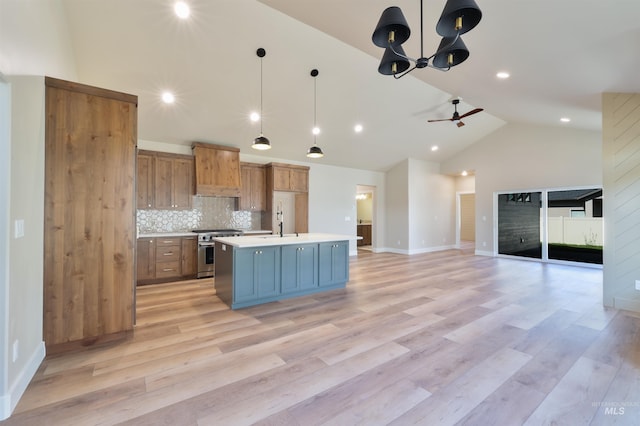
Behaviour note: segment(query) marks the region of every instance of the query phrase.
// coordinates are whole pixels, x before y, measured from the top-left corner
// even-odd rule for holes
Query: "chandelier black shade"
[[[394,75],[406,71],[410,66],[410,61],[406,57],[405,53],[402,46],[398,46],[393,49],[389,47],[385,51],[382,59],[378,68],[379,73],[386,75]]]
[[[443,37],[436,52],[427,58],[424,54],[423,14],[423,0],[420,0],[420,57],[414,58],[407,56],[401,45],[409,38],[411,32],[406,20],[400,8],[395,6],[390,7],[384,10],[372,35],[372,40],[375,45],[385,49],[378,70],[382,75],[391,75],[397,79],[407,74],[417,68],[431,67],[442,71],[447,71],[452,67],[460,64],[469,57],[469,51],[460,36],[476,27],[481,19],[482,13],[474,0],[448,0],[436,26],[436,32]]]
[[[455,66],[461,63],[468,58],[469,52],[461,37],[446,37],[442,39],[437,52],[433,58],[433,65],[438,68],[445,68]]]
[[[473,29],[480,22],[482,15],[481,11],[474,0],[449,0],[446,4],[439,20],[436,26],[436,30],[438,34],[444,37],[453,37],[457,35],[461,35]]]
[[[410,29],[400,7],[393,6],[384,10],[380,18],[377,26],[373,34],[372,39],[375,45],[379,47],[385,48],[390,45],[398,46],[405,42],[410,37]]]
[[[262,59],[266,54],[265,49],[261,48],[256,50],[256,54],[260,59],[260,124],[260,133],[259,137],[255,138],[252,145],[252,148],[258,150],[267,150],[271,148],[271,145],[269,139],[263,136],[262,124],[263,122],[262,112],[263,106],[263,80],[262,63]]]

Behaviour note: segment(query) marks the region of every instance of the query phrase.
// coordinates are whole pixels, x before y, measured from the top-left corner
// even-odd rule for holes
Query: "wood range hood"
[[[192,146],[195,162],[196,195],[205,196],[232,197],[239,197],[241,189],[240,164],[239,149],[234,147],[197,142],[193,142]]]

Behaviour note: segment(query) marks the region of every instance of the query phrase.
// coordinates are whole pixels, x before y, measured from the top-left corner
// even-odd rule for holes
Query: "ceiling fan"
[[[429,122],[451,121],[456,123],[457,127],[461,127],[466,124],[460,120],[462,119],[482,111],[484,110],[481,108],[477,108],[470,111],[464,114],[460,115],[457,110],[457,106],[460,102],[460,99],[454,99],[450,102],[454,105],[454,112],[452,117],[447,119],[443,119],[427,120]]]

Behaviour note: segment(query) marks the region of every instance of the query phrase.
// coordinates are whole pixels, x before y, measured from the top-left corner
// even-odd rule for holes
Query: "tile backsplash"
[[[252,230],[261,229],[261,212],[235,211],[236,199],[227,197],[213,197],[193,196],[192,210],[137,210],[137,227],[140,234],[163,232],[183,232],[198,229],[221,229],[226,228],[231,229]]]

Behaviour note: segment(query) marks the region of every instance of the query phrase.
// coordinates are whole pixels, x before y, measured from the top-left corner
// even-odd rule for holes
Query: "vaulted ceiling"
[[[402,8],[413,33],[404,47],[409,56],[420,56],[419,0],[359,0],[347,1],[325,0],[185,0],[192,8],[190,19],[180,21],[173,12],[173,0],[64,0],[80,82],[139,95],[139,139],[188,145],[195,141],[234,145],[246,153],[268,157],[382,171],[407,158],[441,162],[511,121],[548,126],[566,126],[597,131],[601,130],[600,95],[604,91],[640,92],[638,44],[640,40],[640,3],[635,0],[521,0],[515,1],[477,0],[484,16],[478,27],[463,37],[471,53],[467,61],[446,73],[431,69],[417,70],[397,81],[376,71],[383,50],[373,45],[370,37],[382,11],[393,4]],[[266,49],[263,65],[263,130],[274,148],[260,153],[249,148],[253,139],[259,135],[260,124],[249,121],[249,113],[260,108],[260,61],[255,52],[260,46]],[[424,1],[424,53],[432,53],[440,42],[434,27],[445,2],[441,0]],[[449,122],[427,123],[427,119],[451,117],[451,97],[461,97],[460,113],[481,106],[485,111],[468,118],[463,128]],[[304,154],[313,143],[314,101],[314,80],[309,74],[314,67],[320,71],[316,81],[316,120],[321,132],[316,141],[326,154],[322,159],[308,160]],[[165,89],[174,92],[177,101],[169,106],[159,99]],[[512,74],[508,80],[497,80],[496,72],[505,70]],[[353,131],[355,123],[364,126],[361,134]],[[560,117],[570,117],[570,123],[560,123]]]

